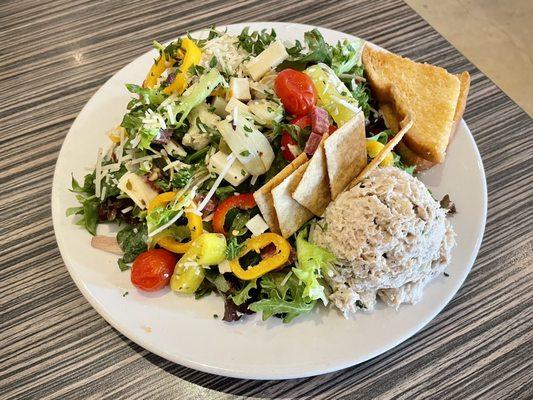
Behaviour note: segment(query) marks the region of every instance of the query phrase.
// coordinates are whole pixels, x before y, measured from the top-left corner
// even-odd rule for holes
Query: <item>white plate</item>
[[[453,260],[448,269],[449,277],[437,277],[426,289],[422,302],[414,306],[402,306],[399,311],[381,306],[372,314],[359,314],[352,320],[344,320],[336,310],[317,309],[312,315],[298,318],[287,326],[275,317],[263,323],[257,315],[232,324],[213,318],[214,313],[223,316],[223,300],[214,295],[199,301],[165,291],[155,294],[140,293],[130,284],[128,272],[121,273],[116,264],[116,257],[90,247],[90,235],[73,224],[73,220],[65,216],[65,209],[78,204],[69,190],[72,171],[77,179],[85,175],[88,167],[94,165],[97,149],[108,145],[105,132],[120,122],[129,98],[124,83],[141,83],[156,53],[152,51],[138,58],[119,71],[101,87],[85,106],[74,122],[63,144],[55,170],[52,195],[53,222],[59,249],[73,279],[90,304],[117,330],[144,348],[174,362],[206,372],[240,378],[279,379],[309,376],[337,370],[360,363],[389,350],[413,335],[435,317],[457,292],[471,268],[481,243],[486,217],[487,198],[485,176],[479,153],[468,127],[463,120],[450,146],[446,162],[421,176],[437,199],[448,193],[457,206],[458,212],[452,219],[459,245],[453,250]],[[315,27],[305,25],[269,22],[240,24],[228,26],[229,33],[239,33],[245,25],[253,29],[274,28],[282,40],[302,39],[304,32]],[[327,29],[319,29],[330,44],[349,35]]]

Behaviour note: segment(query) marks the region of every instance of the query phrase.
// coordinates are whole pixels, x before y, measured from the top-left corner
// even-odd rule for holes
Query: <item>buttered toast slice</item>
[[[444,161],[446,149],[455,126],[455,115],[458,108],[461,91],[461,82],[458,77],[449,73],[445,69],[427,64],[418,63],[402,57],[376,48],[368,44],[364,47],[362,58],[367,79],[374,95],[379,103],[386,120],[395,119],[397,124],[409,115],[415,123],[403,139],[403,143],[413,154],[431,163],[440,163]],[[395,130],[402,129],[398,125]]]

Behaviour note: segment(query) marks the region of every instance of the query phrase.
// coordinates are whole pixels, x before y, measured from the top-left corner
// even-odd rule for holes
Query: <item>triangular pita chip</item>
[[[291,194],[300,181],[310,161],[308,161],[287,177],[282,182],[272,189],[271,193],[276,214],[282,236],[286,238],[293,234],[310,219],[314,216],[312,212],[293,199]]]
[[[324,147],[325,140],[328,136],[327,132],[310,160],[301,180],[292,194],[293,198],[316,215],[321,216],[328,205],[331,201],[331,197]]]
[[[325,140],[324,147],[331,193],[331,198],[334,200],[361,171],[367,165],[367,158],[365,132],[365,118],[363,112],[360,111],[357,115],[341,127]]]
[[[272,189],[280,183],[287,177],[293,173],[296,169],[307,161],[307,154],[302,153],[275,176],[272,178],[264,185],[253,194],[254,198],[260,210],[263,217],[269,226],[271,231],[275,233],[281,233],[271,193]]]
[[[407,122],[403,121],[401,123],[403,126],[401,130],[388,142],[378,154],[360,173],[353,181],[350,185],[350,188],[354,186],[360,182],[368,176],[373,170],[379,166],[379,165],[400,141],[413,125],[413,120],[409,119]]]

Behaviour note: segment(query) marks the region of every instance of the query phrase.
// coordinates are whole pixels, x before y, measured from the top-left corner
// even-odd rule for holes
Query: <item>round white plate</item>
[[[419,177],[429,186],[436,199],[447,193],[456,204],[458,213],[451,219],[457,235],[458,246],[453,249],[453,261],[447,270],[449,277],[439,276],[427,286],[421,303],[413,306],[402,306],[398,311],[380,305],[373,314],[357,314],[353,320],[346,320],[336,311],[317,307],[311,315],[300,317],[287,326],[274,317],[263,323],[259,316],[252,316],[235,323],[225,323],[213,315],[223,316],[223,300],[214,294],[199,301],[172,293],[167,290],[154,294],[141,293],[131,285],[129,272],[120,272],[116,263],[117,257],[91,248],[89,234],[75,225],[72,218],[65,217],[65,209],[77,205],[74,195],[68,191],[72,173],[79,179],[94,165],[97,149],[109,145],[105,132],[120,123],[130,96],[124,87],[124,83],[141,83],[156,53],[152,51],[138,58],[119,71],[98,90],[76,118],[63,144],[55,170],[52,194],[53,223],[60,252],[74,281],[92,306],[115,328],[130,339],[148,350],[174,362],[206,372],[239,378],[280,379],[310,376],[337,370],[357,364],[383,353],[412,336],[440,312],[460,287],[472,266],[481,243],[486,217],[487,198],[485,177],[481,159],[473,138],[463,120],[450,146],[445,164],[435,167]],[[304,32],[315,27],[296,24],[263,22],[227,26],[229,33],[239,33],[245,25],[254,30],[274,28],[282,40],[302,39]],[[353,36],[320,27],[326,40],[331,43]],[[105,225],[100,232],[107,233]]]

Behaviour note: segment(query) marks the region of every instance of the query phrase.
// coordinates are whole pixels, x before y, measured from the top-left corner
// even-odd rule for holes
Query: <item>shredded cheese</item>
[[[211,188],[207,194],[198,207],[197,211],[201,212],[207,204],[214,194],[216,190],[220,185],[225,176],[228,172],[235,161],[236,157],[232,152],[227,158],[227,162],[223,169],[219,175],[216,179]]]
[[[97,153],[97,157],[95,169],[95,196],[99,198],[101,194],[101,182],[102,164],[101,166],[102,160],[102,148],[99,148]]]
[[[167,164],[164,168],[163,166],[163,171],[166,171],[172,168],[175,168],[176,170],[177,171],[182,170],[181,169],[190,167],[190,165],[182,162],[178,160],[177,160]]]

